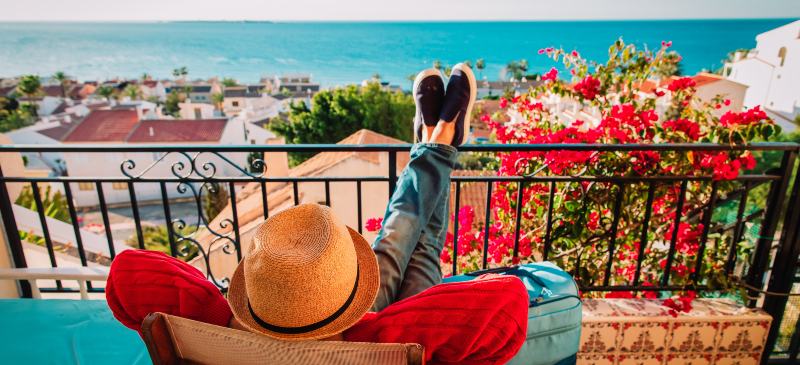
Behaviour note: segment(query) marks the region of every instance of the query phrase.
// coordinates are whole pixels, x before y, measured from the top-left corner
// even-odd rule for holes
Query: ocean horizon
[[[385,80],[408,90],[410,83],[405,77],[432,66],[435,60],[451,66],[466,60],[484,59],[487,67],[477,75],[492,81],[501,79],[502,70],[510,61],[528,59],[529,73],[541,73],[562,65],[538,53],[539,49],[552,46],[579,51],[583,57],[600,62],[606,61],[608,47],[618,38],[641,47],[660,47],[661,41],[673,41],[673,49],[681,54],[684,73],[691,75],[702,70],[721,67],[729,51],[756,46],[756,35],[792,22],[797,19],[716,19],[712,20],[669,20],[456,22],[281,22],[259,21],[181,21],[108,23],[96,22],[0,22],[0,78],[32,74],[48,76],[60,70],[84,82],[116,77],[133,79],[145,72],[160,79],[171,78],[172,69],[186,66],[189,72],[188,78],[231,77],[242,83],[258,83],[261,74],[310,73],[323,87],[359,83],[377,73]]]

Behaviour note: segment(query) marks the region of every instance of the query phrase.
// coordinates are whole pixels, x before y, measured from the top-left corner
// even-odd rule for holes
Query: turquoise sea
[[[536,51],[547,46],[562,46],[568,50],[577,50],[590,59],[604,60],[609,45],[618,38],[641,45],[658,46],[662,40],[673,41],[673,48],[682,55],[685,72],[693,74],[704,68],[719,67],[730,50],[756,47],[755,35],[792,22],[796,19],[771,19],[763,20],[598,21],[518,22],[442,22],[438,23],[300,22],[277,23],[263,22],[171,22],[145,23],[0,23],[0,77],[36,73],[44,77],[60,70],[85,81],[117,77],[137,78],[144,72],[159,78],[169,78],[174,68],[187,66],[190,78],[233,77],[242,82],[257,82],[264,73],[312,73],[315,81],[325,86],[360,82],[378,72],[384,80],[408,88],[407,75],[432,66],[433,61],[441,60],[444,65],[485,58],[486,68],[480,76],[497,81],[504,65],[513,60],[528,59],[531,72],[545,72],[556,64]]]

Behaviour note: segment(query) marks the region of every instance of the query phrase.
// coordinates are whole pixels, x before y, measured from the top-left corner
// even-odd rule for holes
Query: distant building
[[[319,91],[320,87],[319,83],[313,83],[312,74],[282,74],[281,76],[279,88],[281,89],[276,91],[281,91],[285,89],[291,92],[306,92],[315,93]]]
[[[245,105],[247,91],[246,87],[225,87],[224,92],[224,110],[226,113],[233,112],[237,112],[243,109]]]
[[[222,90],[219,84],[214,83],[209,85],[200,85],[192,86],[192,90],[189,94],[189,99],[194,103],[200,103],[213,104],[212,95],[217,93],[221,93]]]
[[[501,96],[505,95],[506,91],[510,91],[512,95],[518,92],[523,93],[527,92],[532,87],[534,88],[542,84],[542,82],[533,80],[517,81],[493,81],[479,80],[477,83],[477,91],[476,95],[477,99],[481,99],[487,96]]]
[[[780,120],[784,123],[791,122],[800,112],[800,55],[800,20],[794,22],[756,36],[757,47],[746,54],[736,53],[733,62],[725,64],[723,74],[729,80],[749,86],[743,104],[749,108],[759,105],[771,112],[776,121]]]
[[[192,98],[183,103],[179,103],[178,105],[180,109],[180,119],[192,120],[211,119],[215,118],[215,107],[210,104],[200,103],[196,103],[192,102]]]

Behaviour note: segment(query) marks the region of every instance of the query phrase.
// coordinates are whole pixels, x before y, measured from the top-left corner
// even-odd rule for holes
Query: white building
[[[247,129],[242,121],[219,119],[183,120],[145,120],[140,109],[119,110],[96,110],[74,126],[62,140],[62,144],[101,145],[144,145],[148,144],[171,145],[222,145],[245,144]],[[65,153],[66,166],[70,177],[124,177],[121,168],[131,175],[138,175],[152,165],[151,169],[145,173],[143,177],[175,177],[172,170],[185,176],[191,169],[191,162],[181,153],[169,153],[163,158],[164,153],[154,152],[135,152],[81,153]],[[221,154],[236,165],[232,165],[213,153],[202,153],[193,166],[206,176],[212,171],[202,169],[206,163],[213,163],[217,176],[239,176],[243,173],[236,167],[245,168],[247,161],[247,153],[227,153]],[[72,188],[77,207],[94,206],[100,203],[94,183],[73,183]],[[117,183],[103,183],[104,197],[108,204],[130,202],[127,182]],[[159,200],[161,196],[160,185],[153,183],[136,183],[135,187],[138,201]],[[191,196],[191,189],[181,194],[173,184],[169,185],[168,194],[170,198]],[[179,161],[185,167],[181,170],[178,165]],[[130,163],[122,163],[128,160],[134,163],[132,167]]]
[[[726,64],[723,73],[727,79],[749,86],[744,102],[745,106],[749,108],[759,105],[771,112],[777,123],[785,124],[785,122],[793,120],[800,112],[800,20],[756,36],[757,47],[746,54],[736,54],[734,62]]]

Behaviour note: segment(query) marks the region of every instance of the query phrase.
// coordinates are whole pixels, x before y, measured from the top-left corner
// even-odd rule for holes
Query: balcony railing
[[[292,188],[294,204],[299,204],[298,184],[303,183],[324,183],[325,204],[331,205],[331,183],[352,183],[357,190],[357,221],[359,233],[363,226],[362,202],[362,182],[387,182],[390,197],[396,186],[398,153],[409,152],[412,145],[253,145],[219,146],[198,145],[98,146],[63,145],[55,146],[25,145],[0,145],[0,152],[67,153],[156,153],[161,157],[148,166],[137,166],[131,161],[120,161],[118,175],[114,177],[14,177],[1,175],[0,209],[15,267],[27,267],[17,221],[6,183],[26,183],[31,185],[46,248],[52,265],[58,265],[39,188],[43,183],[62,184],[72,222],[79,222],[74,200],[73,183],[91,184],[95,187],[111,260],[116,256],[102,183],[122,183],[127,187],[139,248],[144,248],[142,224],[135,188],[136,184],[158,184],[167,224],[170,252],[174,256],[185,255],[178,246],[180,242],[194,244],[205,261],[207,276],[223,291],[227,291],[227,278],[216,278],[209,264],[210,246],[206,248],[194,241],[194,237],[181,235],[175,228],[187,225],[182,219],[173,219],[169,204],[171,188],[194,198],[198,211],[198,224],[215,235],[214,241],[226,242],[223,255],[235,255],[237,261],[242,258],[240,225],[237,212],[236,183],[246,182],[260,184],[263,215],[269,217],[267,183],[285,183]],[[662,239],[667,255],[661,278],[655,285],[643,285],[642,277],[644,250],[648,243],[648,223],[653,212],[653,197],[659,183],[671,183],[681,188],[674,221],[699,219],[704,225],[694,265],[703,262],[710,233],[733,232],[731,243],[741,239],[746,223],[760,218],[760,229],[753,249],[742,269],[736,269],[738,256],[730,249],[723,269],[727,275],[739,271],[750,286],[778,293],[789,293],[795,281],[800,253],[800,203],[798,199],[800,180],[791,181],[800,145],[792,143],[754,143],[747,146],[735,146],[711,144],[592,145],[578,144],[543,145],[467,145],[460,148],[461,152],[497,153],[515,151],[551,151],[558,150],[608,152],[641,151],[723,151],[738,150],[783,152],[780,167],[759,175],[742,174],[730,182],[739,187],[724,196],[719,196],[718,185],[710,176],[545,176],[534,175],[506,176],[453,176],[455,201],[457,208],[463,187],[473,183],[485,183],[487,188],[482,268],[488,268],[489,227],[492,219],[491,202],[493,185],[503,182],[513,182],[520,193],[526,184],[550,185],[550,200],[543,214],[547,216],[542,250],[535,256],[552,261],[557,251],[557,232],[553,228],[553,192],[556,184],[579,182],[602,182],[617,185],[620,192],[630,185],[647,186],[647,198],[634,279],[629,281],[610,280],[614,259],[601,263],[606,273],[601,283],[580,283],[582,292],[647,291],[685,290],[687,285],[672,285],[670,278],[676,253],[677,234]],[[289,152],[378,152],[388,156],[388,168],[383,176],[338,177],[334,176],[266,176],[237,165],[229,157],[234,154],[253,153]],[[202,215],[202,190],[207,183],[225,184],[230,195],[231,220],[222,223],[232,225],[231,233],[218,233]],[[692,211],[684,212],[682,208],[688,182],[711,182],[711,200]],[[768,349],[774,345],[787,303],[786,296],[766,296],[761,307],[775,318],[769,337]],[[714,209],[730,202],[740,202],[734,221],[724,225],[712,225],[711,218]],[[745,205],[752,190],[761,185],[767,185],[769,191],[763,209],[746,214]],[[147,173],[168,155],[183,156],[170,166],[172,177],[154,177]],[[233,177],[217,176],[215,162],[204,162],[203,156],[211,156],[219,163],[231,165],[240,176]],[[88,264],[79,224],[73,225],[78,256],[83,267]],[[517,224],[514,229],[514,258],[519,256],[521,203],[515,204]],[[712,290],[705,283],[700,270],[695,270],[692,274],[693,290]],[[616,237],[621,205],[615,203],[609,237]],[[75,292],[57,282],[54,288],[41,288],[42,292]],[[458,245],[454,245],[452,261],[453,273],[459,270]],[[459,231],[459,209],[454,209],[453,233]],[[612,258],[615,250],[615,240],[610,239],[605,248]],[[24,296],[31,296],[30,287],[24,282],[19,282]],[[255,160],[257,170],[263,167],[264,161]],[[101,288],[90,288],[89,292],[103,292]],[[759,292],[750,291],[750,297],[759,297]],[[758,301],[752,300],[747,305],[754,308]],[[786,198],[789,208],[783,213]]]

